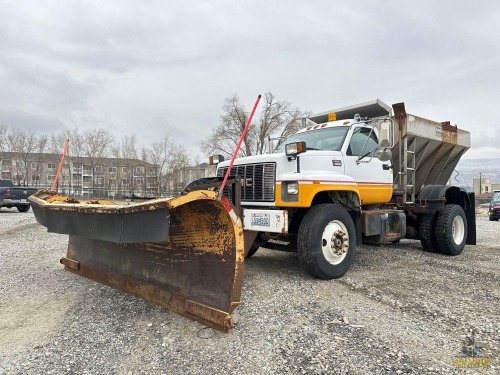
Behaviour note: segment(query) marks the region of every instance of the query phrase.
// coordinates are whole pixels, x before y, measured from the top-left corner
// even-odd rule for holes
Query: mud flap
[[[36,197],[31,201],[37,220],[54,232],[64,233],[71,227],[67,255],[60,260],[66,270],[152,302],[193,320],[222,331],[228,331],[232,326],[231,313],[240,302],[244,260],[243,230],[241,222],[235,213],[233,207],[227,200],[219,201],[213,191],[192,191],[178,198],[156,200],[135,205],[111,207],[92,205],[93,210],[81,203],[39,203]],[[148,211],[155,219],[150,225],[162,220],[157,212],[168,213],[168,228],[163,228],[164,241],[159,242],[113,242],[101,239],[114,237],[122,239],[145,238],[144,232],[148,232],[141,223],[148,220]],[[118,222],[103,234],[93,235],[89,232],[75,234],[75,226],[80,220],[83,227],[89,223],[87,215],[99,216],[101,222],[109,215],[109,222]],[[127,227],[133,232],[133,228],[122,225],[139,213],[138,224],[143,234],[138,237],[127,232]],[[57,215],[65,216],[66,224],[54,225]],[[72,218],[73,225],[67,226],[68,217]],[[48,216],[53,216],[51,224],[46,221]],[[152,233],[153,239],[157,241],[158,233]],[[99,215],[100,210],[104,210],[103,217]],[[121,225],[124,229],[116,229]]]

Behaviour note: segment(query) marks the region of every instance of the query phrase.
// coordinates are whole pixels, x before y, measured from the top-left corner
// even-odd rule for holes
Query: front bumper
[[[496,219],[500,219],[500,210],[490,210],[488,214],[489,214],[490,217]]]
[[[28,205],[30,204],[28,200],[26,199],[4,199],[3,201],[3,205],[15,206]]]

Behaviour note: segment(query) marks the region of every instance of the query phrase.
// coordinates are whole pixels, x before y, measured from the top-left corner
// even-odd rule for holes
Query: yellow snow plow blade
[[[224,198],[218,201],[216,192],[205,190],[194,191],[176,198],[159,198],[135,204],[117,204],[101,200],[83,202],[42,189],[29,198],[37,221],[51,232],[69,234],[69,243],[66,256],[60,259],[66,270],[152,302],[198,322],[222,331],[228,331],[232,326],[231,313],[240,301],[244,260],[243,229],[231,203]]]

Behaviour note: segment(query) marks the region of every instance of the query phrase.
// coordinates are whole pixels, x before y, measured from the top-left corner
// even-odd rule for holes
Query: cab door
[[[380,161],[376,156],[376,152],[378,147],[378,137],[374,128],[362,125],[354,125],[349,132],[348,139],[343,146],[343,150],[345,166],[345,174],[353,178],[357,184],[360,194],[361,204],[372,204],[385,203],[389,201],[392,195],[393,181],[392,169],[389,161],[385,162]]]

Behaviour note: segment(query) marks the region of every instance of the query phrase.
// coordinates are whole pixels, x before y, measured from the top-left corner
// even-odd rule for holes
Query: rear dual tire
[[[429,252],[433,252],[435,253],[439,251],[434,230],[437,216],[436,214],[427,214],[422,216],[419,223],[419,228],[420,238],[421,244],[424,250]]]
[[[436,214],[428,214],[421,217],[419,225],[420,238],[422,246],[426,251],[433,252],[439,252],[443,254],[455,256],[461,254],[465,246],[467,235],[467,222],[464,210],[460,205],[449,204],[445,206],[443,210]]]

